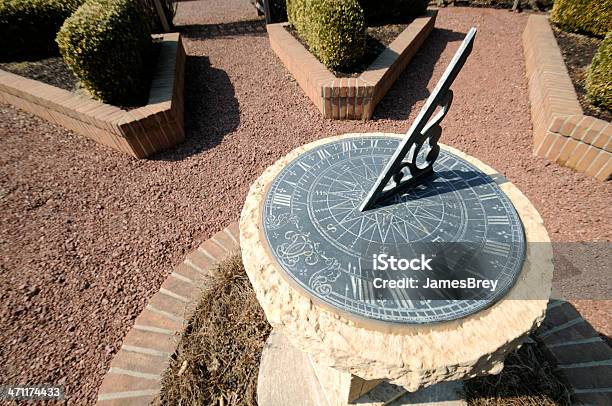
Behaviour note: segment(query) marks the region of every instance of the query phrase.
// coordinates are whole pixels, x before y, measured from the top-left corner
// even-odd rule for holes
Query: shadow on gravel
[[[435,66],[448,43],[462,41],[466,34],[450,30],[435,28],[403,72],[375,109],[372,119],[380,119],[403,120],[407,119],[414,105],[418,101],[426,99],[430,94],[427,85],[432,75]]]
[[[235,130],[240,122],[239,103],[235,96],[235,91],[229,77],[225,71],[211,67],[208,57],[204,56],[192,56],[188,55],[186,60],[185,89],[185,110],[184,114],[185,122],[185,141],[174,148],[160,153],[152,157],[153,160],[177,161],[210,149],[220,143],[225,135]]]
[[[177,26],[176,28],[180,31],[181,35],[191,39],[212,39],[220,37],[237,36],[251,36],[266,35],[266,29],[265,20],[261,19],[257,19],[255,20],[251,20],[214,24],[200,24]]]

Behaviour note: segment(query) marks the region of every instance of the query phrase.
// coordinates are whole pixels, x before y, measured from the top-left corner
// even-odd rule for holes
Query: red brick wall
[[[175,145],[184,139],[183,116],[183,96],[185,53],[178,33],[161,35],[162,47],[147,106],[128,111],[37,81],[0,70],[0,101],[9,104],[80,134],[95,141],[137,158],[143,158]]]
[[[546,15],[531,15],[523,35],[523,41],[526,63],[533,128],[533,150],[535,154],[594,177],[600,180],[609,180],[612,175],[612,128],[608,122],[584,115]]]

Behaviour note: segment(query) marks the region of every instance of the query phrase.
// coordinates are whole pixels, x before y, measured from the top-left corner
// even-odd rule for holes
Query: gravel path
[[[65,383],[71,400],[79,404],[94,403],[98,387],[112,357],[135,318],[175,264],[201,241],[237,218],[250,183],[273,161],[303,143],[338,133],[376,131],[405,132],[470,26],[477,25],[481,29],[472,55],[454,86],[455,101],[444,123],[443,141],[487,162],[506,175],[527,194],[543,216],[552,238],[558,241],[612,240],[610,199],[612,187],[531,155],[531,129],[520,36],[527,17],[499,10],[454,7],[441,10],[435,30],[411,64],[378,107],[370,123],[324,121],[270,49],[261,23],[247,0],[217,0],[180,2],[177,20],[187,38],[187,142],[150,160],[136,161],[10,107],[0,104],[0,286],[0,345],[1,384]],[[602,306],[589,317],[609,335],[611,330],[600,321],[608,319],[609,306]]]

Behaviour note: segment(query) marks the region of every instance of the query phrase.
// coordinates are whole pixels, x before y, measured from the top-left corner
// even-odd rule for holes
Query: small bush
[[[84,4],[69,18],[65,21],[57,37],[59,48],[65,62],[80,80],[81,86],[95,98],[114,105],[134,105],[146,101],[150,81],[148,65],[151,59],[152,43],[150,28],[146,15],[139,2],[134,0],[89,0]]]
[[[308,45],[312,53],[324,64],[331,69],[349,68],[360,60],[365,51],[365,24],[363,12],[357,0],[288,0],[287,4],[288,18],[300,36]]]
[[[590,100],[596,105],[612,110],[612,31],[605,38],[594,57],[588,74],[586,84],[587,94]]]
[[[612,31],[612,0],[555,0],[550,19],[561,28],[567,31],[574,32],[580,32],[603,37],[610,31]]]
[[[57,46],[54,40],[56,35],[64,21],[82,4],[84,0],[0,0],[0,52],[2,59],[8,59],[16,57],[27,57],[46,56],[57,52]]]
[[[417,16],[423,14],[427,8],[429,0],[358,0],[364,12],[365,18],[368,23],[375,23],[381,21],[396,20],[411,16]]]

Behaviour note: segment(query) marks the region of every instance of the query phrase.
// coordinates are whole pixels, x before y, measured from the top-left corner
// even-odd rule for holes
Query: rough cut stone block
[[[330,375],[315,372],[319,366],[313,365],[310,357],[294,348],[280,331],[273,330],[266,343],[262,354],[258,378],[257,399],[260,406],[294,405],[307,406],[347,406],[351,405],[370,406],[400,405],[425,406],[466,406],[462,382],[445,382],[411,393],[404,388],[381,381],[368,382],[349,374],[345,377],[329,368]],[[343,401],[339,396],[342,391],[346,394],[351,394],[352,402]],[[354,397],[360,391],[360,396]]]

